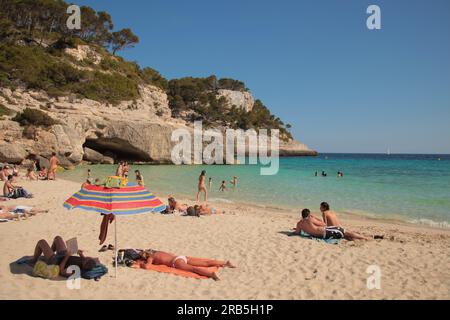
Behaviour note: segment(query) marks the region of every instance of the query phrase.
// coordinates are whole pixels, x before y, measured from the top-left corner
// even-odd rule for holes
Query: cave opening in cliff
[[[153,160],[148,154],[137,148],[132,145],[128,142],[119,138],[98,138],[96,139],[87,139],[82,147],[85,147],[94,150],[100,153],[105,156],[111,157],[116,161],[141,162],[153,162]]]

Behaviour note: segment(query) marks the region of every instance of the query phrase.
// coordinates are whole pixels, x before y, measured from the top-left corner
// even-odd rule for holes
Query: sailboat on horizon
[[[386,153],[389,157],[391,155],[391,151],[389,147],[388,146],[387,153]]]

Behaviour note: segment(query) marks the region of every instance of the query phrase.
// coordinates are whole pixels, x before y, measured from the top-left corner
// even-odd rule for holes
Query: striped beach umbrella
[[[113,214],[116,216],[128,215],[154,212],[155,213],[161,213],[166,207],[161,200],[143,187],[134,183],[127,183],[126,187],[118,188],[107,188],[103,186],[87,185],[64,202],[63,206],[68,209],[81,209],[95,212],[103,214]],[[115,272],[117,277],[117,216],[114,225],[115,225]]]

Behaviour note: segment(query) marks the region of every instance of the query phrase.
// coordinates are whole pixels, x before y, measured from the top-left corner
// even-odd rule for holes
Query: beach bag
[[[123,249],[123,259],[129,259],[134,261],[139,259],[141,258],[141,254],[142,250],[129,249],[125,249],[124,251]]]
[[[126,187],[128,180],[127,178],[124,178],[116,176],[111,176],[106,179],[105,187],[108,188],[121,188]]]
[[[43,261],[38,261],[34,266],[33,271],[33,275],[37,277],[40,277],[46,279],[54,279],[58,277],[60,272],[59,266],[57,265],[48,265]]]
[[[98,280],[107,273],[108,273],[108,270],[106,266],[102,264],[99,264],[92,269],[87,271],[82,271],[81,276],[84,279],[90,280],[93,279]]]

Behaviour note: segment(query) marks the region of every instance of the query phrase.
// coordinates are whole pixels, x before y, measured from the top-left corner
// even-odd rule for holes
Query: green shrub
[[[12,120],[18,122],[23,126],[28,125],[32,125],[44,127],[49,127],[53,125],[58,124],[58,121],[55,120],[42,111],[37,109],[33,109],[27,108],[22,112],[18,113]]]
[[[136,82],[124,76],[117,73],[107,74],[100,72],[89,73],[89,80],[72,85],[73,92],[77,93],[86,98],[98,101],[116,104],[122,101],[137,99],[139,96],[139,91]]]

